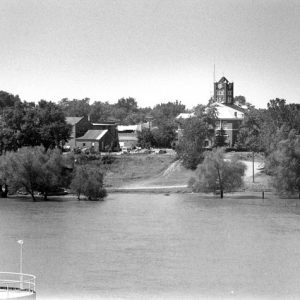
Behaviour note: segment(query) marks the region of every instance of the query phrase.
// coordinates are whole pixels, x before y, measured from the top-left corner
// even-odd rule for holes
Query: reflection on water
[[[112,194],[103,202],[79,202],[75,201],[34,203],[11,199],[0,201],[0,271],[18,271],[18,239],[24,239],[24,272],[38,275],[37,283],[38,299],[64,297],[77,298],[84,296],[93,298],[120,297],[135,298],[155,296],[159,298],[181,296],[188,298],[209,297],[267,297],[300,296],[300,224],[298,216],[284,207],[280,207],[242,204],[218,199],[202,199],[196,194],[182,194],[166,196],[154,194]]]

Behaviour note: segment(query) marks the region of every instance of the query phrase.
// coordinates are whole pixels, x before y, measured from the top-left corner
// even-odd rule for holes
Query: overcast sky
[[[17,0],[0,0],[0,89],[20,96],[22,100],[35,101],[42,99],[57,101],[65,97],[72,99],[91,98],[91,102],[98,100],[113,103],[122,97],[134,96],[140,107],[152,106],[158,103],[180,100],[190,108],[200,103],[206,104],[213,91],[213,67],[215,62],[217,81],[222,75],[234,83],[235,95],[244,95],[248,101],[258,107],[265,107],[269,100],[277,97],[284,98],[289,102],[300,103],[300,1],[276,0],[257,1],[253,0],[209,0],[205,1],[179,0],[71,0]]]

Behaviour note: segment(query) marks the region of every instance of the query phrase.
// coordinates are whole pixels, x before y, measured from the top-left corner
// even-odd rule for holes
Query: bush
[[[103,199],[108,194],[103,186],[103,181],[104,177],[102,173],[99,168],[95,167],[86,164],[84,165],[77,165],[74,172],[75,172],[70,186],[72,191],[77,195],[78,200],[80,200],[80,196],[82,195],[86,196],[88,200],[96,200]]]

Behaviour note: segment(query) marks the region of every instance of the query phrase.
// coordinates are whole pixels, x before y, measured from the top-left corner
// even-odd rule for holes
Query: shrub
[[[77,165],[74,172],[75,172],[70,186],[72,191],[77,195],[78,200],[80,200],[80,196],[82,195],[86,196],[89,200],[97,200],[106,197],[107,193],[103,185],[103,181],[104,177],[103,174],[98,167],[94,167],[87,164],[82,165]]]

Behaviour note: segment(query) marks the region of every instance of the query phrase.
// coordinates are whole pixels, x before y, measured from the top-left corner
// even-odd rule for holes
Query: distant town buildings
[[[131,149],[137,146],[138,142],[138,133],[145,128],[151,130],[153,117],[147,117],[148,122],[135,125],[119,125],[115,122],[108,122],[94,123],[90,122],[89,117],[67,117],[66,120],[68,124],[72,125],[72,132],[70,140],[66,145],[72,150],[76,148],[92,148],[97,152],[118,150],[123,147]],[[214,83],[214,93],[212,106],[216,107],[217,119],[215,126],[215,137],[222,135],[225,139],[225,144],[231,148],[235,145],[239,131],[240,126],[244,118],[244,108],[234,103],[234,83],[229,81],[223,76],[220,80]],[[177,116],[178,126],[178,136],[179,140],[182,133],[181,123],[185,119],[194,117],[194,113],[182,113]],[[205,146],[208,148],[213,147],[216,139],[205,140]]]
[[[116,151],[123,147],[130,149],[135,148],[138,142],[138,134],[143,129],[152,127],[150,122],[133,125],[118,125],[114,122],[91,123],[88,117],[66,117],[66,122],[72,126],[71,136],[68,142],[64,146],[71,150],[78,148],[80,149],[91,148],[96,152]]]

